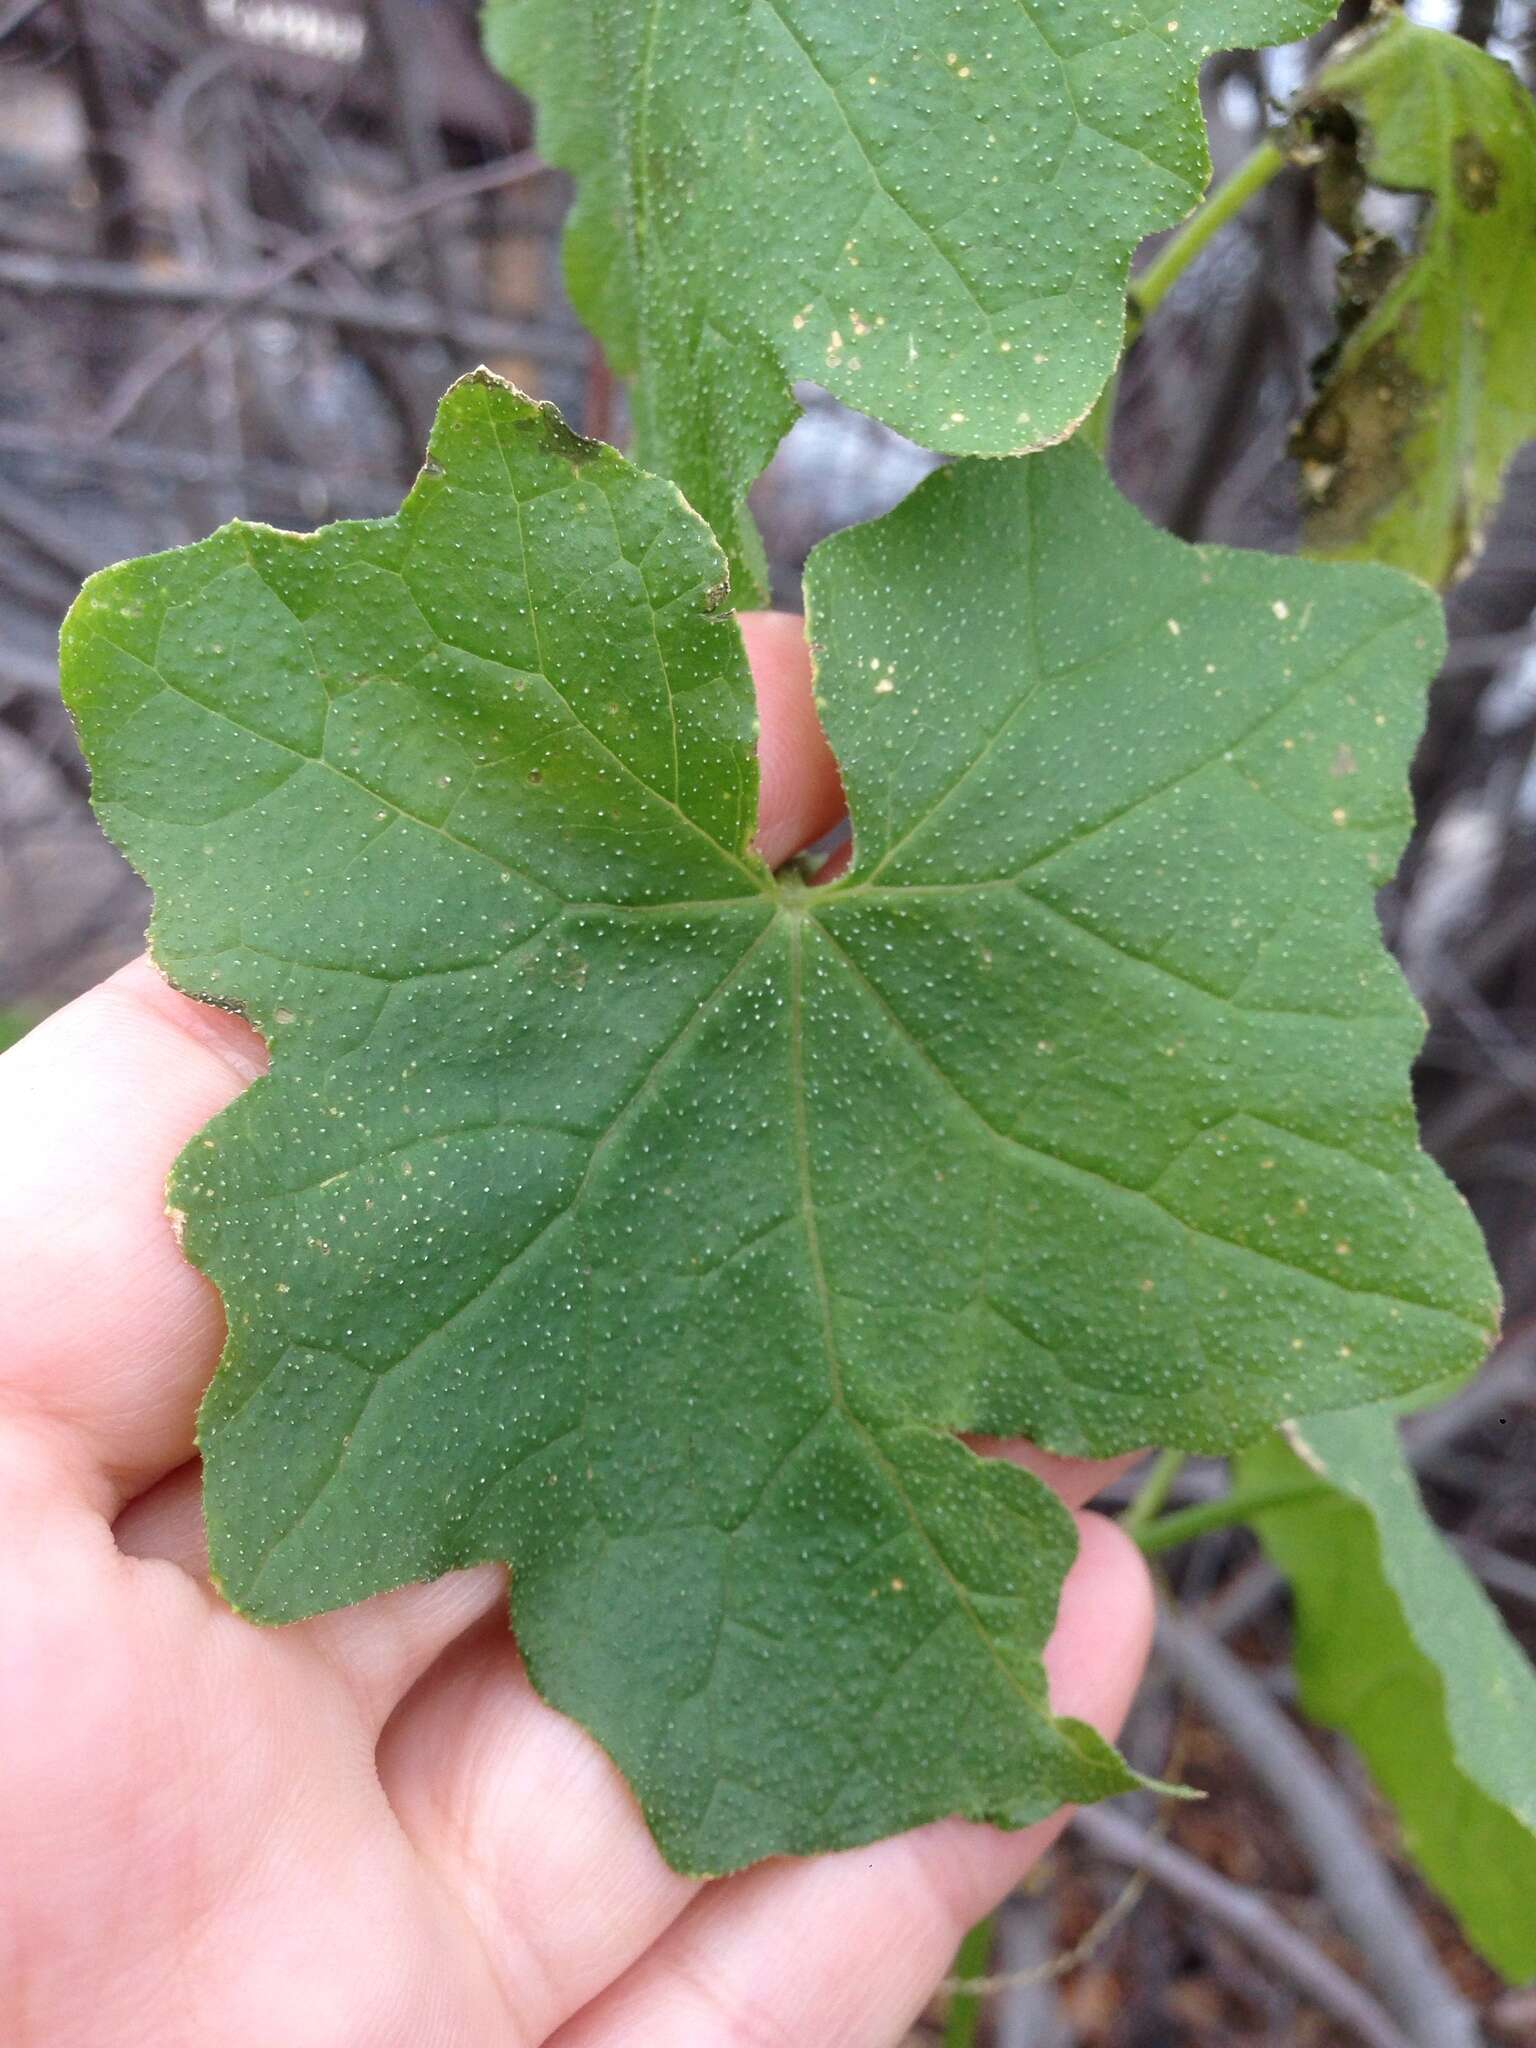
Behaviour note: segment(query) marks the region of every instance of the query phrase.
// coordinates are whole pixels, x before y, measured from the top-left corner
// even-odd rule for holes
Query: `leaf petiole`
[[[954,1983],[958,1987],[951,1992],[945,2023],[944,2048],[973,2048],[983,2012],[983,1995],[966,1987],[975,1982],[983,1982],[991,1956],[997,1916],[991,1915],[976,1924],[965,1937],[957,1954],[954,1967]]]
[[[1128,349],[1139,335],[1149,315],[1209,241],[1283,168],[1289,159],[1273,139],[1266,137],[1219,188],[1176,230],[1127,290],[1125,345]],[[1098,455],[1104,456],[1120,378],[1117,366],[1079,431]]]
[[[1246,1521],[1256,1513],[1306,1499],[1318,1491],[1314,1482],[1290,1486],[1249,1489],[1238,1488],[1218,1499],[1171,1512],[1138,1526],[1131,1524],[1129,1514],[1121,1519],[1145,1555],[1155,1555],[1186,1543],[1202,1535]]]
[[[1185,1462],[1187,1454],[1176,1450],[1163,1450],[1155,1459],[1147,1471],[1137,1491],[1122,1515],[1121,1522],[1127,1533],[1140,1540],[1139,1533],[1158,1517]]]
[[[1208,195],[1203,204],[1177,229],[1133,282],[1128,293],[1127,345],[1137,337],[1146,320],[1201,251],[1228,222],[1287,165],[1288,156],[1272,137],[1266,137],[1219,187]]]

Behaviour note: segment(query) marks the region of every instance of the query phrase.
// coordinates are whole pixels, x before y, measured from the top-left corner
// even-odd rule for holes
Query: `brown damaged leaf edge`
[[[1327,363],[1337,360],[1338,348],[1319,366],[1324,388],[1292,435],[1291,452],[1300,465],[1303,485],[1309,498],[1308,535],[1310,544],[1325,552],[1343,548],[1368,533],[1377,517],[1397,500],[1410,480],[1403,447],[1431,398],[1428,385],[1403,361],[1398,340],[1390,334],[1379,339],[1346,373],[1334,376]],[[1350,299],[1346,316],[1352,326],[1372,310],[1373,302]]]
[[[1290,449],[1300,465],[1307,547],[1321,555],[1385,560],[1443,588],[1471,565],[1498,496],[1503,465],[1536,426],[1531,380],[1507,309],[1536,301],[1536,118],[1524,89],[1500,60],[1454,37],[1387,13],[1341,43],[1294,116],[1290,146],[1297,161],[1315,168],[1318,211],[1346,246],[1338,266],[1338,336],[1313,369],[1318,394],[1293,433]],[[1374,192],[1417,203],[1412,223],[1389,234],[1372,225],[1366,202]]]

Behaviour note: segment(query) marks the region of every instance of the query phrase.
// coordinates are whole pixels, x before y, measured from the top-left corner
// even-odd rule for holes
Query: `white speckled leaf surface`
[[[573,298],[622,373],[633,374],[637,460],[677,481],[749,581],[762,566],[742,501],[794,416],[791,381],[809,379],[931,449],[990,455],[1027,451],[1062,440],[1092,407],[1121,350],[1128,260],[1143,235],[1176,222],[1198,202],[1210,173],[1196,87],[1199,62],[1214,49],[1308,35],[1332,16],[1331,0],[1170,0],[1159,8],[1118,0],[701,0],[491,0],[485,16],[491,55],[536,100],[541,148],[580,181],[567,252]]]
[[[1371,901],[1406,832],[1405,771],[1441,632],[1430,596],[1393,572],[1190,549],[1147,528],[1082,448],[942,470],[887,520],[828,542],[808,577],[822,710],[852,797],[856,862],[823,890],[755,861],[752,692],[715,542],[677,494],[481,373],[447,395],[426,470],[399,517],[298,537],[247,526],[92,579],[65,630],[65,675],[106,825],[156,887],[155,954],[179,986],[243,1007],[273,1044],[272,1070],[188,1147],[172,1185],[189,1255],[223,1291],[230,1342],[200,1420],[214,1570],[239,1609],[279,1622],[486,1557],[510,1562],[515,1624],[535,1682],[618,1759],[669,1859],[693,1872],[865,1840],[952,1810],[1016,1823],[1126,1785],[1125,1767],[1087,1728],[1050,1717],[1040,1659],[1074,1541],[1060,1503],[1023,1471],[976,1459],[955,1433],[1025,1431],[1064,1452],[1233,1445],[1284,1414],[1363,1400],[1470,1365],[1492,1318],[1492,1283],[1469,1215],[1417,1146],[1406,1078],[1421,1019],[1378,941]]]

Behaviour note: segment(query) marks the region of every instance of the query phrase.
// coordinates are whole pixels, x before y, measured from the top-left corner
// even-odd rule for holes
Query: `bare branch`
[[[102,565],[102,556],[80,546],[76,537],[64,522],[32,501],[29,494],[0,479],[0,527],[19,539],[38,559],[53,568],[71,588]]]
[[[1478,1376],[1451,1401],[1410,1419],[1405,1426],[1405,1441],[1415,1462],[1422,1463],[1486,1422],[1517,1408],[1528,1407],[1536,1395],[1536,1330],[1508,1331],[1505,1344]]]
[[[104,438],[117,431],[161,380],[204,347],[235,314],[264,302],[314,264],[375,233],[415,221],[423,216],[546,173],[548,166],[531,150],[496,162],[444,175],[324,234],[311,237],[164,342],[150,351],[124,374],[92,422],[90,432]]]
[[[0,649],[0,693],[7,695],[14,691],[25,691],[50,698],[58,693],[58,672],[55,664],[6,647]]]
[[[3,41],[24,26],[48,4],[48,0],[17,0],[15,4],[0,17],[0,41]]]
[[[525,322],[469,311],[450,313],[420,295],[265,285],[266,272],[252,276],[208,269],[161,273],[130,264],[87,258],[66,259],[29,252],[0,251],[0,286],[35,295],[74,294],[173,307],[213,307],[220,327],[226,318],[257,306],[299,320],[361,328],[373,333],[415,338],[453,338],[470,349],[526,355],[534,360],[562,362],[585,343],[580,336],[552,331],[549,322]],[[168,362],[155,378],[169,374],[203,339],[186,348],[187,329],[169,338],[179,350],[176,363]],[[91,423],[88,437],[94,439],[103,430],[99,421]]]
[[[1465,1560],[1490,1591],[1521,1602],[1536,1609],[1536,1564],[1510,1556],[1493,1545],[1465,1537],[1459,1540],[1458,1546]]]
[[[1284,1815],[1338,1921],[1356,1943],[1407,2038],[1419,2048],[1484,2048],[1475,2014],[1441,1968],[1421,1928],[1338,1783],[1251,1672],[1196,1622],[1164,1610],[1158,1622],[1158,1651],[1238,1749]]]
[[[245,458],[237,468],[211,453],[130,440],[117,440],[97,446],[47,430],[0,423],[0,452],[27,456],[91,478],[103,472],[159,477],[199,487],[230,475],[259,488],[316,503],[315,517],[323,517],[327,506],[344,505],[358,512],[391,512],[398,506],[403,488],[397,479],[366,471],[325,480],[300,465]]]
[[[1371,2048],[1415,2048],[1411,2037],[1403,2033],[1379,2002],[1253,1891],[1238,1886],[1181,1849],[1139,1826],[1111,1807],[1082,1811],[1073,1822],[1076,1832],[1096,1853],[1145,1873],[1175,1897],[1232,1934],[1253,1953]]]

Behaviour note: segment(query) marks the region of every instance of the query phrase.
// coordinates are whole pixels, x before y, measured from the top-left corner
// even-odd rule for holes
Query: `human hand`
[[[1040,1858],[1061,1820],[1012,1834],[953,1820],[837,1857],[778,1862],[702,1887],[664,1865],[619,1774],[588,1736],[533,1695],[506,1624],[504,1574],[485,1566],[293,1626],[264,1630],[235,1617],[207,1583],[193,1417],[223,1340],[218,1296],[179,1256],[163,1206],[164,1177],[180,1147],[263,1068],[262,1043],[238,1020],[174,994],[142,960],[59,1013],[0,1061],[0,1124],[7,1152],[0,1216],[0,1681],[0,2039],[19,2048],[799,2048],[890,2048],[972,1924]],[[1139,1676],[1151,1628],[1146,1572],[1118,1529],[1089,1514],[1048,1657],[1055,1706],[1113,1733]],[[775,865],[828,828],[842,807],[836,772],[813,715],[800,622],[762,614],[743,621],[763,712],[761,851]],[[1102,1483],[1105,1468],[1013,1449],[1076,1507]]]

